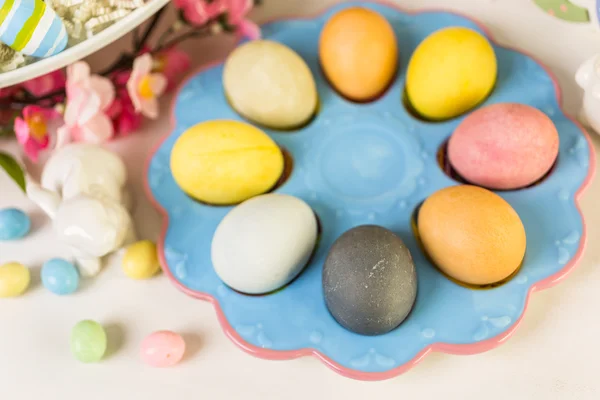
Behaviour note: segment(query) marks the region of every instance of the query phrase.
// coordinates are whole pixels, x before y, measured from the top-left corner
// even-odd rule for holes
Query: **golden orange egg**
[[[444,273],[460,282],[473,285],[486,285],[499,282],[507,278],[520,267],[525,254],[526,244],[525,230],[518,214],[504,199],[489,190],[469,185],[461,185],[442,189],[430,196],[420,208],[417,222],[420,239],[425,251],[436,266]]]
[[[329,19],[321,33],[319,45],[319,55],[322,68],[328,80],[343,96],[356,101],[365,101],[376,97],[386,89],[395,75],[398,59],[397,41],[393,29],[386,19],[374,11],[359,7],[353,7],[342,10]]]

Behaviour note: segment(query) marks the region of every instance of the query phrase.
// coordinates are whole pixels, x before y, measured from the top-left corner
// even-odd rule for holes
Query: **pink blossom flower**
[[[205,0],[174,0],[175,7],[182,10],[185,20],[194,25],[200,26],[205,24],[209,20],[219,15],[222,11],[222,6],[220,1],[216,0],[209,2]]]
[[[141,126],[142,120],[142,115],[136,112],[128,92],[127,89],[122,88],[117,90],[117,96],[109,108],[106,113],[111,119],[113,123],[113,128],[116,135],[123,136],[127,135],[137,130]],[[112,75],[112,80],[116,86],[125,86],[131,76],[131,71],[120,71]]]
[[[12,86],[0,89],[0,99],[10,97],[17,93],[21,87],[20,85],[16,85]]]
[[[120,91],[116,96],[112,103],[110,105],[105,111],[106,116],[110,118],[111,120],[117,118],[121,113],[123,109],[122,102],[119,95]]]
[[[15,118],[14,128],[17,140],[22,147],[25,153],[30,160],[34,162],[38,162],[39,153],[50,146],[51,133],[56,122],[60,119],[60,115],[55,110],[32,105],[23,108],[23,118],[19,117]]]
[[[89,65],[84,62],[78,62],[67,67],[67,80],[66,85],[67,103],[64,117],[65,125],[58,130],[58,147],[71,138],[77,141],[83,141],[95,143],[99,143],[110,139],[114,134],[112,122],[105,112],[111,105],[115,97],[115,88],[109,79],[95,75],[91,75]]]
[[[142,121],[142,117],[140,113],[136,113],[135,109],[131,101],[127,101],[129,102],[124,102],[122,111],[118,118],[113,121],[114,126],[115,130],[119,135],[124,136],[128,135],[133,132],[140,128]]]
[[[120,87],[125,86],[128,81],[129,81],[131,74],[131,70],[123,70],[112,74],[111,77],[112,82],[114,82],[115,86]]]
[[[118,93],[117,97],[106,112],[113,122],[113,128],[116,134],[122,136],[128,135],[138,129],[142,122],[142,115],[136,112],[127,90],[121,89]]]
[[[57,70],[47,74],[30,80],[23,83],[23,87],[31,94],[38,97],[43,96],[57,90],[61,89],[65,87],[66,82],[64,74],[62,70]]]
[[[215,1],[223,3],[224,7],[228,14],[228,23],[236,28],[236,32],[239,36],[246,37],[250,39],[255,39],[260,38],[260,28],[253,22],[247,19],[246,16],[253,6],[253,0],[217,0]]]
[[[172,90],[176,85],[180,78],[190,67],[191,61],[187,53],[176,48],[171,48],[156,54],[154,71],[161,73],[167,78],[167,91]]]
[[[131,76],[127,83],[127,89],[136,112],[140,112],[144,115],[150,118],[157,118],[159,110],[157,98],[164,93],[167,85],[167,80],[164,75],[157,73],[152,73],[153,63],[152,57],[148,54],[144,54],[135,59]]]
[[[204,0],[174,0],[175,6],[182,10],[185,19],[192,24],[198,26],[203,25],[210,20],[224,13],[228,14],[228,23],[235,28],[238,35],[252,39],[260,38],[260,29],[256,24],[245,18],[254,5],[253,0],[214,0],[210,1]]]

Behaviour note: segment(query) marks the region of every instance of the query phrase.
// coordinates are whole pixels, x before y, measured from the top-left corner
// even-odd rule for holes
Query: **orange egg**
[[[430,196],[423,204],[419,211],[417,223],[421,242],[427,254],[439,269],[452,278],[464,283],[474,285],[488,285],[504,280],[519,268],[525,255],[526,243],[525,229],[517,213],[503,198],[488,190],[476,186],[460,185],[442,189]]]
[[[358,7],[351,7],[343,10],[334,15],[325,25],[321,33],[319,45],[319,55],[322,68],[329,81],[343,96],[356,101],[366,101],[379,95],[387,88],[395,74],[398,58],[397,42],[393,29],[386,19],[379,14],[369,9]]]

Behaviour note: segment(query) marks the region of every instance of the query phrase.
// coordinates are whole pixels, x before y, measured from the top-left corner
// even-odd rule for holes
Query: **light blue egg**
[[[8,208],[0,210],[0,241],[16,240],[25,236],[29,232],[31,223],[29,216],[22,211],[15,208]]]
[[[78,271],[74,264],[63,259],[57,258],[47,260],[44,264],[41,271],[41,278],[43,286],[53,293],[61,295],[71,294],[77,290],[79,282],[79,276]]]

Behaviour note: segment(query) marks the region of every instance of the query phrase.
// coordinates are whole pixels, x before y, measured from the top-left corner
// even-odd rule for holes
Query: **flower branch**
[[[174,88],[178,80],[190,66],[189,56],[176,47],[184,41],[223,32],[229,32],[252,38],[260,37],[260,29],[245,16],[258,1],[246,0],[173,0],[173,4],[177,9],[179,19],[161,34],[152,46],[151,39],[165,14],[165,8],[158,11],[144,28],[136,28],[132,35],[132,49],[122,54],[109,66],[95,75],[85,62],[78,62],[62,70],[56,71],[10,88],[0,89],[0,132],[12,131],[27,157],[37,163],[40,153],[49,152],[69,141],[82,141],[98,143],[131,133],[138,129],[144,118],[157,118],[159,111],[157,99],[165,92]]]

